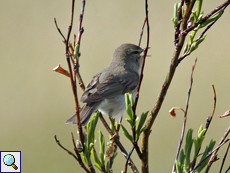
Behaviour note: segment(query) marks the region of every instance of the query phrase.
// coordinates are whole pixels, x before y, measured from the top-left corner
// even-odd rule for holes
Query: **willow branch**
[[[207,156],[203,158],[192,171],[188,171],[188,173],[194,173],[197,168],[200,167],[203,162],[215,152],[221,148],[219,147],[221,147],[226,143],[229,141],[230,141],[230,138],[228,138],[225,140],[220,144],[213,150],[206,155]]]
[[[230,141],[229,143],[224,156],[222,162],[219,173],[221,173],[226,159],[230,146]]]
[[[229,5],[230,1],[226,1],[225,3],[216,8],[211,12],[207,15],[201,20],[197,23],[191,27],[190,28],[193,28],[193,29],[198,26],[198,25],[203,23],[210,17],[217,12],[222,9],[223,10],[221,15],[225,12],[224,11],[228,5]],[[196,41],[200,40],[209,29],[215,24],[217,20],[219,20],[221,16],[220,17],[215,20],[205,28],[205,29],[196,40]],[[189,52],[189,51],[191,47],[189,47],[186,53],[179,58],[178,60],[178,64],[186,57],[191,54]],[[186,30],[182,32],[182,34],[186,34],[184,33],[188,34],[186,33],[192,30],[188,30],[189,28],[187,30],[186,28]]]
[[[225,9],[230,3],[230,0],[225,1],[222,5],[221,5],[217,7],[203,18],[203,19],[196,23],[192,26],[186,29],[181,33],[184,34],[185,34],[185,35],[189,32],[196,28],[198,25],[203,23],[210,17],[217,12],[223,8]]]
[[[214,94],[214,103],[213,110],[211,114],[207,119],[206,128],[205,126],[206,130],[204,134],[205,135],[209,127],[215,112],[216,106],[216,93],[214,85],[212,85]]]
[[[194,65],[192,66],[192,70],[190,80],[190,86],[188,90],[188,94],[186,102],[186,106],[184,114],[184,117],[182,129],[181,137],[179,142],[177,151],[173,167],[173,172],[176,172],[176,160],[178,159],[179,153],[181,149],[181,146],[183,141],[185,129],[187,119],[187,115],[189,102],[191,92],[193,81],[193,73],[196,65],[197,59],[196,57]]]
[[[125,154],[124,156],[127,158],[126,156],[128,156],[128,154],[126,150],[121,143],[119,139],[120,138],[114,137],[113,139],[114,141],[121,151],[121,152]],[[100,113],[99,117],[104,126],[108,132],[111,136],[114,136],[114,133],[109,126],[105,120],[101,113]],[[131,158],[129,159],[129,163],[128,163],[131,168],[133,171],[133,172],[137,173],[139,172]]]
[[[219,148],[215,150],[212,154],[210,158],[207,166],[205,172],[206,173],[209,171],[212,165],[215,160],[215,158],[219,149]],[[226,140],[225,140],[229,134],[230,132],[230,126],[229,126],[225,133],[224,134],[224,135],[221,139],[218,145],[218,146],[223,144],[226,143]],[[229,141],[229,138],[228,139]]]
[[[74,71],[76,76],[77,76],[79,83],[79,85],[84,92],[85,90],[85,86],[81,76],[79,72],[79,58],[81,54],[80,53],[80,44],[82,35],[84,31],[84,28],[82,26],[84,11],[85,7],[85,2],[86,4],[85,0],[83,0],[82,3],[81,12],[79,17],[78,32],[77,42],[75,46],[76,47],[77,45],[77,49],[75,53],[77,58],[75,59],[76,61],[74,65]]]
[[[186,35],[181,35],[179,38],[178,44],[176,44],[175,49],[171,62],[169,69],[169,71],[167,75],[164,83],[161,90],[156,102],[152,110],[151,111],[146,123],[146,129],[143,133],[142,138],[142,152],[145,157],[145,159],[142,163],[142,172],[148,172],[148,146],[149,136],[151,132],[151,128],[156,118],[161,107],[165,97],[168,89],[170,85],[176,69],[178,62],[178,58],[182,49],[182,47],[184,43]],[[187,7],[184,13],[184,16],[183,21],[181,26],[183,30],[186,29],[187,25],[187,20],[188,22],[190,12],[188,8],[190,7]]]
[[[123,173],[126,173],[127,172],[127,168],[128,162],[134,149],[134,145],[128,155],[125,166]]]

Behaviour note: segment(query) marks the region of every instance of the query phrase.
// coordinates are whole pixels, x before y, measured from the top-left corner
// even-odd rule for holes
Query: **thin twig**
[[[190,86],[188,90],[188,93],[186,102],[186,106],[184,116],[183,124],[182,128],[181,137],[179,141],[178,147],[174,163],[173,168],[173,172],[176,172],[176,160],[178,159],[181,148],[182,143],[183,141],[185,130],[186,123],[187,119],[187,115],[189,102],[191,92],[193,81],[193,73],[196,65],[197,59],[196,57],[194,65],[192,66],[192,70],[190,80]]]
[[[146,48],[144,49],[144,53],[142,63],[140,75],[139,81],[138,83],[136,95],[134,104],[132,108],[133,108],[134,117],[133,120],[135,123],[136,119],[136,109],[139,97],[139,93],[141,85],[143,78],[143,74],[145,63],[146,56],[149,48],[150,29],[149,23],[148,12],[148,0],[145,0],[145,17],[146,15],[142,29],[142,31],[146,22],[147,32],[147,39]],[[132,129],[133,133],[133,140],[136,142],[135,149],[137,152],[139,156],[143,155],[139,153],[141,153],[141,152],[138,146],[135,137],[136,139],[136,127],[135,127]],[[141,34],[139,43],[140,45],[142,35]],[[140,159],[144,159],[141,157],[140,158]]]
[[[208,116],[207,120],[206,121],[206,128],[205,126],[206,132],[205,130],[204,136],[205,136],[208,129],[212,120],[212,118],[214,114],[216,106],[216,93],[214,85],[212,85],[214,94],[214,104],[212,114]],[[191,170],[194,168],[197,160],[197,158],[194,158],[191,164],[190,169]],[[198,154],[199,153],[201,148],[199,148],[197,152],[197,156]]]
[[[136,108],[139,97],[139,93],[143,77],[143,71],[144,69],[146,56],[149,48],[149,43],[150,33],[150,29],[148,15],[148,0],[145,0],[145,8],[146,16],[147,32],[147,42],[145,50],[144,48],[144,53],[142,63],[140,76],[139,81],[137,88],[136,96],[135,98],[135,102],[133,106],[133,110],[135,116],[136,113]]]
[[[226,159],[230,146],[230,141],[229,144],[227,148],[224,156],[222,162],[219,173],[221,173]]]
[[[121,123],[123,118],[123,114],[121,114],[121,116],[119,118],[117,126],[117,131],[118,133],[120,129],[120,125]]]
[[[219,148],[214,151],[216,152],[213,152],[211,157],[210,158],[207,166],[205,172],[206,173],[209,171],[212,165],[215,160],[215,158],[219,149]],[[219,145],[223,144],[227,136],[229,135],[230,131],[230,126],[229,126],[225,133],[224,134],[224,135],[221,139],[218,145]]]
[[[74,7],[75,0],[72,0],[72,4],[71,19],[70,24],[68,30],[66,42],[66,57],[69,70],[70,76],[71,85],[74,97],[75,103],[76,114],[78,125],[78,129],[81,143],[84,144],[84,139],[82,131],[82,128],[80,120],[79,111],[79,104],[77,96],[77,92],[76,83],[74,81],[72,70],[71,64],[70,61],[71,57],[69,56],[71,56],[69,52],[69,48],[68,46],[70,45],[68,45],[71,32],[73,23]],[[84,148],[84,145],[83,146]]]
[[[100,113],[99,117],[104,126],[108,132],[111,136],[114,136],[114,133],[109,126],[105,120],[101,113]],[[120,138],[114,137],[113,139],[116,144],[122,152],[126,155],[128,155],[127,151],[126,150],[121,143],[119,139]],[[129,160],[129,165],[133,171],[133,172],[137,173],[139,172],[131,158]]]
[[[195,28],[200,24],[204,23],[207,19],[217,12],[223,8],[225,8],[230,4],[230,0],[228,0],[221,5],[217,7],[212,11],[208,14],[202,19],[198,22],[196,23],[192,26],[183,31],[182,30],[182,34],[186,34],[190,31],[191,31]]]
[[[181,22],[179,22],[175,29],[174,40],[175,47],[177,45],[179,41],[180,31]],[[184,2],[184,0],[181,0],[180,6],[179,7],[177,11],[178,21],[181,21],[182,19],[182,9]]]
[[[55,25],[58,31],[64,40],[65,44],[66,43],[66,39],[59,28],[57,24],[56,18],[54,18]]]
[[[214,104],[212,113],[207,119],[205,130],[206,128],[206,130],[204,134],[205,135],[209,127],[212,120],[213,116],[215,112],[216,104],[216,93],[214,85],[212,85],[214,94]]]
[[[166,78],[160,92],[157,100],[154,106],[151,111],[149,116],[146,122],[146,128],[143,133],[142,138],[142,152],[145,157],[144,161],[142,161],[142,172],[149,172],[148,169],[148,152],[149,134],[150,136],[152,126],[157,116],[162,105],[167,92],[170,85],[176,69],[178,62],[178,58],[182,49],[186,36],[187,35],[180,35],[179,40],[177,45],[176,43],[174,54],[171,61],[168,74],[167,73]],[[191,12],[187,9],[185,9],[183,17],[183,21],[181,25],[182,29],[186,28],[187,26],[187,22],[189,18],[189,15],[187,15]]]
[[[80,53],[80,49],[81,37],[84,31],[84,28],[82,26],[83,19],[85,6],[86,1],[84,0],[82,1],[81,12],[79,17],[78,32],[77,43],[76,43],[77,45],[73,44],[78,47],[77,48],[77,49],[75,53],[77,57],[75,60],[74,69],[75,75],[76,75],[79,82],[79,85],[84,92],[85,90],[85,86],[81,76],[79,72],[79,58],[81,54]],[[76,37],[76,36],[75,34],[74,41],[75,43]]]
[[[220,17],[215,20],[205,28],[205,29],[196,40],[196,41],[200,40],[207,31],[213,26],[216,21],[220,19],[220,18],[223,14],[225,9],[229,4],[228,2],[227,4],[224,4],[226,5],[221,7],[223,8],[222,11],[223,10],[221,15],[220,16]],[[189,51],[191,47],[189,47],[185,54],[181,56],[178,60],[178,64],[186,57],[191,54],[189,52]],[[201,24],[205,22],[208,18],[212,16],[214,13],[212,13],[212,15],[208,16],[210,15],[204,16],[207,17],[205,21],[204,19],[201,23],[199,22]],[[221,10],[221,9],[220,7],[219,10]],[[214,12],[216,13],[217,11]]]
[[[77,147],[76,149],[76,145],[73,134],[71,131],[72,141],[74,146],[74,150],[78,158],[79,165],[88,173],[90,173],[90,172],[86,167],[82,161],[82,159],[80,153],[79,154]]]
[[[225,173],[226,173],[230,170],[230,166],[229,166]]]
[[[151,111],[149,116],[146,122],[146,128],[143,133],[142,138],[142,151],[146,158],[142,164],[142,171],[144,172],[148,172],[148,147],[149,137],[151,130],[153,124],[157,116],[162,105],[173,77],[175,73],[178,64],[178,60],[188,32],[194,29],[196,26],[192,28],[191,27],[187,28],[187,24],[192,10],[188,4],[185,8],[183,15],[183,20],[182,18],[181,26],[182,30],[178,38],[177,44],[175,44],[175,49],[170,65],[169,71],[163,84],[157,100],[154,106]],[[225,6],[228,2],[228,5],[230,0],[227,0]]]
[[[58,145],[69,154],[74,157],[78,162],[79,160],[76,155],[75,155],[70,151],[63,146],[61,144],[59,140],[58,140],[56,135],[54,135],[55,140]]]
[[[219,143],[217,147],[206,155],[197,165],[193,170],[187,172],[187,173],[191,173],[195,172],[196,169],[201,166],[202,163],[209,157],[214,153],[219,150],[219,148],[223,146],[223,145],[229,141],[230,141],[230,138],[225,139],[227,140],[222,141],[222,143]]]
[[[139,42],[138,46],[140,46],[143,34],[143,30],[146,23],[147,18],[145,17],[144,21],[140,35]]]
[[[134,145],[128,155],[125,166],[123,173],[126,173],[127,171],[128,160],[129,160],[134,149]]]
[[[79,52],[80,48],[80,44],[82,33],[84,32],[84,28],[82,26],[83,17],[84,13],[85,4],[85,0],[83,0],[82,3],[81,11],[79,19],[78,30],[78,35],[77,40],[78,48],[76,54],[78,58],[80,57],[80,53]]]

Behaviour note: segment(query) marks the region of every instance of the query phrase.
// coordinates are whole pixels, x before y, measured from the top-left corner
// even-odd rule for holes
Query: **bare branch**
[[[191,31],[198,26],[198,25],[203,23],[214,14],[223,8],[224,9],[230,4],[230,0],[227,0],[227,1],[223,3],[223,4],[217,7],[203,18],[203,19],[196,23],[192,26],[183,31],[182,30],[182,34],[186,34],[185,35],[189,32]],[[212,25],[211,23],[210,25]]]
[[[108,132],[111,136],[114,136],[114,132],[112,131],[107,123],[103,117],[101,113],[100,113],[99,117],[104,126]],[[128,156],[128,154],[126,150],[121,143],[119,139],[120,138],[114,137],[113,139],[114,141],[121,151],[123,153],[127,156]],[[133,171],[133,172],[137,173],[139,172],[136,167],[131,158],[129,160],[129,165]]]
[[[214,104],[212,114],[207,118],[206,127],[205,126],[206,130],[204,134],[205,135],[209,127],[212,120],[213,116],[215,112],[216,104],[216,93],[214,85],[212,85],[214,94]]]
[[[190,80],[190,86],[188,90],[188,94],[186,102],[185,112],[184,115],[184,119],[182,128],[181,137],[179,142],[177,151],[173,167],[173,172],[177,171],[176,170],[176,160],[178,159],[181,148],[182,143],[183,141],[185,130],[186,123],[187,119],[187,115],[189,102],[191,92],[193,81],[193,73],[196,65],[197,59],[196,57],[194,65],[192,66],[192,70]]]
[[[220,147],[218,148],[213,152],[211,157],[210,158],[206,169],[205,172],[206,173],[209,171],[212,165],[215,160],[217,153]],[[226,140],[225,140],[229,134],[230,132],[230,126],[229,126],[225,133],[224,134],[224,135],[221,139],[218,145],[218,146],[222,146],[223,144],[227,142],[227,140],[230,140],[230,138],[229,138]]]
[[[222,161],[221,167],[219,173],[221,173],[226,159],[230,146],[230,141],[226,151]]]
[[[57,24],[56,18],[54,18],[55,25],[58,31],[64,40],[65,44],[66,42],[66,38],[65,38]]]

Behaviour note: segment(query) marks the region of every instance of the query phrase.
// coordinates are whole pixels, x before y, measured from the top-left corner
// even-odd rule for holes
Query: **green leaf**
[[[109,160],[106,165],[106,172],[109,173]]]
[[[206,147],[204,152],[200,160],[200,161],[204,159],[210,151],[212,151],[213,148],[216,142],[216,141],[211,140],[209,144],[210,145]],[[197,169],[196,172],[201,172],[203,169],[204,168],[206,167],[211,156],[209,157],[204,161],[202,163]]]
[[[93,148],[91,151],[91,153],[92,157],[96,163],[96,164],[100,165],[101,164],[95,151],[94,150]]]
[[[199,18],[198,16],[198,21],[199,21],[203,19],[204,12],[200,13]]]
[[[83,152],[83,158],[84,162],[88,165],[92,164],[91,163],[89,156],[89,150],[85,150],[85,152]]]
[[[183,56],[185,54],[188,49],[188,44],[187,41],[183,51]]]
[[[136,117],[136,119],[134,123],[135,128],[137,125],[137,123],[139,119],[139,117]]]
[[[186,172],[188,172],[190,168],[191,163],[190,162],[190,158],[191,150],[193,143],[192,136],[193,130],[191,129],[189,129],[186,136],[185,147],[185,168]]]
[[[197,32],[198,31],[193,30],[189,36],[190,42],[190,46],[193,42],[194,44],[194,38]]]
[[[139,133],[141,128],[142,128],[143,125],[145,121],[149,111],[146,112],[141,114],[140,120],[136,131],[138,132],[136,133]]]
[[[94,145],[95,134],[95,130],[98,120],[98,119],[100,112],[98,111],[97,110],[96,114],[94,114],[92,118],[91,123],[89,122],[87,126],[88,138],[88,147],[92,142]]]
[[[100,156],[102,165],[106,164],[105,163],[105,155],[104,157],[105,151],[105,142],[104,137],[101,131],[100,130],[98,131],[99,137],[100,151]]]
[[[75,45],[74,52],[74,59],[78,59],[77,51],[79,46],[80,45],[76,43]]]
[[[199,148],[200,147],[201,147],[203,141],[205,137],[204,134],[206,131],[206,129],[203,129],[203,125],[201,125],[199,129],[197,139]]]
[[[100,165],[96,163],[94,164],[102,173],[103,171]]]
[[[103,153],[104,155],[105,151],[105,142],[104,137],[101,131],[99,129],[98,133],[99,135],[100,149],[101,153]]]
[[[181,164],[177,159],[176,163],[176,167],[177,173],[183,173],[183,165],[181,165]]]
[[[183,173],[183,169],[184,161],[185,157],[183,149],[182,149],[179,155],[179,157],[177,161],[176,160],[176,165],[177,173]]]
[[[126,118],[126,119],[130,125],[132,128],[133,126],[133,120],[132,120],[128,118]]]
[[[197,158],[198,156],[198,152],[199,148],[197,139],[193,139],[194,147],[195,148],[194,151],[194,155],[193,159]]]
[[[182,166],[184,164],[185,154],[184,155],[184,150],[182,149],[179,156],[179,161],[181,164]]]
[[[128,132],[125,127],[121,124],[121,127],[124,134],[131,142],[132,143],[133,142],[133,138],[132,137]]]
[[[83,131],[84,141],[84,145],[86,148],[85,144],[86,146],[87,140],[87,135],[85,131],[83,129],[82,133]]]
[[[105,155],[104,154],[100,152],[100,154],[101,164],[104,165],[105,163]]]
[[[219,11],[212,16],[208,18],[208,19],[198,26],[200,28],[202,28],[206,26],[215,20],[216,20],[221,17],[222,13],[223,15],[223,10],[221,10]]]
[[[198,15],[197,17],[196,12],[192,11],[192,15],[194,20],[194,23],[197,23],[198,19]]]
[[[173,25],[174,23],[174,27],[175,29],[180,22],[178,20],[178,15],[177,17],[178,13],[178,3],[175,3],[174,6],[174,14],[172,19]]]
[[[178,17],[177,18],[178,12],[178,3],[175,3],[174,6],[174,16],[173,16],[176,21]]]
[[[85,155],[83,155],[83,159],[86,164],[89,165],[89,163]]]
[[[140,118],[140,119],[136,132],[136,140],[138,140],[140,135],[146,128],[147,127],[142,128],[144,124],[147,117],[149,111],[148,111],[144,113],[142,113],[142,114]]]
[[[117,128],[117,121],[115,124],[115,118],[110,117],[112,118],[111,119],[115,127]],[[110,122],[110,127],[113,132],[115,133],[116,132],[112,124]],[[111,139],[112,136],[109,135]]]
[[[133,120],[133,115],[134,117],[132,106],[130,105],[128,105],[127,110],[128,117],[132,120]]]
[[[131,105],[128,105],[127,110],[128,119],[127,117],[126,119],[129,123],[132,129],[133,127],[134,129],[134,122],[133,118],[134,120],[134,115],[133,110]]]
[[[128,108],[128,105],[130,105],[129,94],[130,93],[125,93],[125,97],[126,109]]]
[[[88,150],[91,151],[91,150],[94,146],[94,143],[90,143]]]
[[[189,51],[189,54],[198,48],[199,44],[204,41],[205,37],[206,39],[207,34],[203,35],[200,39],[195,41],[196,42],[193,42]]]
[[[90,148],[91,142],[92,144],[94,140],[93,127],[92,128],[93,124],[92,122],[89,122],[87,128],[88,126],[90,127],[86,129],[89,129],[87,133],[88,135],[88,150]]]
[[[129,99],[131,107],[132,106],[134,105],[134,100],[132,94],[129,94]]]
[[[192,5],[195,0],[191,0],[190,3],[190,7],[189,7],[191,10],[192,6]]]
[[[87,148],[89,149],[90,144],[92,140],[90,140],[92,137],[92,133],[90,133],[90,129],[93,128],[91,126],[92,122],[90,120],[87,125],[87,135],[88,133],[87,140]]]
[[[144,127],[137,133],[136,134],[136,140],[138,140],[140,135],[147,127],[146,126]]]
[[[202,9],[202,4],[203,0],[197,0],[197,7],[196,12],[196,16],[199,16],[200,15],[201,7]]]

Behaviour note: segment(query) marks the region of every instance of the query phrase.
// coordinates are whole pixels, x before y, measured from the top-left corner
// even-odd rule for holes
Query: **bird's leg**
[[[113,139],[115,137],[119,138],[118,132],[115,126],[111,117],[109,115],[109,119],[115,131],[115,134],[110,138]]]

